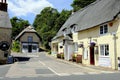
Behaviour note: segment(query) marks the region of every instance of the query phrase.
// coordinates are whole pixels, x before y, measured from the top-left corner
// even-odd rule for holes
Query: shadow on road
[[[30,59],[30,57],[14,57],[14,62],[20,62],[29,61]]]

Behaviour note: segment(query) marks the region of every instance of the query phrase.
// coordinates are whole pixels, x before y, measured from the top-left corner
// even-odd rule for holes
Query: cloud
[[[9,0],[8,3],[8,7],[9,11],[13,13],[15,17],[16,16],[27,16],[27,14],[32,14],[30,13],[34,14],[37,14],[41,12],[39,11],[41,11],[46,7],[53,7],[53,5],[46,0]]]

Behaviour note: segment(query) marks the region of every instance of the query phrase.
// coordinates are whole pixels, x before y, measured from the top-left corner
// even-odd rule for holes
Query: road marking
[[[45,66],[46,64],[39,60],[40,63]]]
[[[60,74],[56,72],[56,71],[49,67],[47,68],[57,75],[61,75]]]
[[[48,69],[57,75],[60,76],[60,74],[56,72],[56,71],[49,67],[47,67]],[[46,64],[39,60],[40,63],[45,66]]]

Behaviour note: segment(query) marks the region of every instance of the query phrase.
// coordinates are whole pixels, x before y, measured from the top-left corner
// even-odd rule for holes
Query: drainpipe
[[[116,42],[117,36],[116,38],[116,33],[111,33],[113,34],[114,44],[114,56],[115,66],[115,70],[117,70],[117,51]]]

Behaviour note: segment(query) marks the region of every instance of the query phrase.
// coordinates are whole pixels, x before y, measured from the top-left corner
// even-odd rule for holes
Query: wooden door
[[[94,55],[94,47],[90,47],[90,64],[93,65],[95,64]]]

